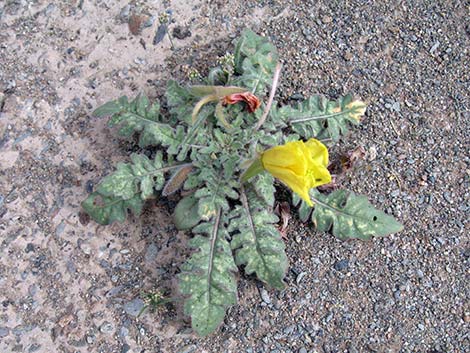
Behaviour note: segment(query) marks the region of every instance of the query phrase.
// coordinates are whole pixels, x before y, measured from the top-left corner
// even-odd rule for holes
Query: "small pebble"
[[[263,301],[267,304],[271,304],[271,300],[269,295],[266,289],[262,288],[260,290],[260,294]]]
[[[297,276],[296,281],[297,282],[295,283],[300,284],[300,281],[301,283],[303,277],[307,274],[306,272],[302,272]]]
[[[121,349],[121,353],[126,353],[130,350],[130,346],[126,343],[124,343]]]
[[[438,42],[437,40],[432,47],[430,49],[430,54],[433,54],[438,48],[440,44],[439,40]]]
[[[25,249],[26,254],[27,253],[32,252],[34,252],[34,244],[30,243],[28,243]]]
[[[124,311],[129,315],[133,316],[137,316],[141,311],[145,304],[142,299],[138,298],[124,304]]]
[[[342,271],[348,269],[349,265],[349,261],[346,259],[342,259],[344,260],[337,261],[334,265],[335,270],[340,271]]]
[[[119,330],[119,336],[122,338],[127,337],[129,334],[129,329],[123,326],[121,326],[121,328]]]
[[[7,327],[0,327],[0,338],[2,338],[8,336],[10,332],[10,329]]]
[[[113,324],[107,321],[105,321],[100,327],[100,332],[101,332],[105,334],[111,334],[114,329],[114,328]]]

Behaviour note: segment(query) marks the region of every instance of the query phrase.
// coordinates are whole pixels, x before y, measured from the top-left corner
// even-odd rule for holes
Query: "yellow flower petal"
[[[328,151],[325,145],[319,141],[315,139],[309,139],[305,144],[306,146],[309,150],[311,154],[313,161],[317,163],[326,167],[329,163],[328,158]]]
[[[311,139],[306,143],[299,141],[289,142],[284,145],[271,148],[264,152],[261,157],[261,161],[263,168],[289,187],[311,206],[314,206],[309,196],[309,189],[331,182],[331,176],[327,168],[328,162],[328,152],[326,147],[319,141],[315,139]]]
[[[270,165],[277,167],[286,168],[291,170],[295,173],[300,175],[306,173],[306,162],[300,163],[298,162],[306,158],[304,151],[300,148],[302,147],[297,144],[298,140],[294,142],[290,142],[282,146],[277,146],[267,150],[263,154],[262,162],[266,169]]]

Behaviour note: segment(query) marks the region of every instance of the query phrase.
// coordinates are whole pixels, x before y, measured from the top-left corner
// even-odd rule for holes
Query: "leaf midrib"
[[[349,109],[334,113],[326,114],[317,116],[313,116],[295,119],[289,121],[289,124],[292,124],[305,122],[317,120],[327,119],[345,114],[351,113],[353,109]]]
[[[211,285],[212,279],[213,263],[215,251],[215,244],[216,244],[219,227],[221,213],[221,209],[218,208],[215,221],[214,222],[214,226],[213,230],[211,234],[211,239],[209,253],[209,263],[208,268],[207,285],[208,299],[208,303],[211,303],[212,295],[212,287]],[[209,312],[207,318],[207,326],[209,323],[210,312],[212,307],[210,304],[208,307]]]
[[[263,263],[264,268],[269,269],[269,268],[266,263],[263,253],[260,248],[258,242],[256,229],[253,220],[249,206],[248,200],[244,188],[242,184],[241,188],[241,192],[240,194],[242,203],[246,211],[250,228],[253,235],[255,245],[257,253],[258,253]]]
[[[368,218],[364,218],[356,214],[351,214],[340,209],[334,207],[310,195],[311,198],[314,203],[317,203],[323,207],[324,207],[340,215],[344,215],[354,219],[355,218],[368,222],[371,220]],[[351,196],[347,195],[346,199],[347,199]]]

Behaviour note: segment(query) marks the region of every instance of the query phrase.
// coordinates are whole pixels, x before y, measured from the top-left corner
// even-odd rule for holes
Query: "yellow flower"
[[[263,168],[284,183],[296,193],[311,206],[314,206],[309,196],[309,189],[331,182],[331,176],[327,168],[328,162],[328,152],[326,146],[316,139],[310,139],[305,143],[302,141],[297,141],[289,142],[284,145],[271,148],[265,151],[261,156],[261,163]]]

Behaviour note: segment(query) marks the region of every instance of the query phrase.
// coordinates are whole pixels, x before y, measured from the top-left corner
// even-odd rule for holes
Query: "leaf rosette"
[[[400,231],[403,227],[394,218],[374,208],[365,197],[341,189],[328,194],[319,192],[316,188],[331,181],[327,148],[321,141],[337,141],[362,120],[367,107],[363,102],[347,95],[333,102],[321,96],[313,96],[295,106],[280,106],[273,100],[280,69],[277,51],[268,39],[246,29],[236,42],[233,55],[227,55],[219,61],[221,65],[210,70],[207,78],[196,85],[183,86],[174,81],[168,82],[164,114],[158,101],[152,103],[143,93],[130,101],[125,96],[102,105],[93,114],[98,117],[109,117],[109,127],[116,127],[121,135],[128,138],[138,135],[140,148],[149,148],[146,153],[131,155],[129,163],[118,163],[116,170],[104,178],[82,204],[85,211],[100,225],[125,220],[129,213],[140,214],[147,200],[162,197],[173,197],[181,190],[181,197],[172,214],[177,229],[191,231],[194,236],[189,243],[193,252],[178,274],[180,292],[184,299],[184,312],[191,317],[193,329],[202,336],[210,334],[223,322],[226,310],[237,302],[236,275],[239,266],[247,275],[254,275],[267,286],[280,290],[284,288],[288,262],[283,239],[277,225],[279,219],[274,213],[276,179],[294,191],[294,204],[299,205],[300,220],[311,221],[320,232],[330,231],[340,239],[368,239]]]

